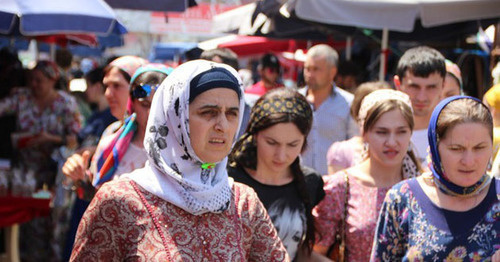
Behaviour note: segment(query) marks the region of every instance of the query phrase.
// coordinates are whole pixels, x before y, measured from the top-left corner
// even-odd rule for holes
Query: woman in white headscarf
[[[104,184],[97,193],[80,223],[71,260],[78,261],[109,259],[120,261],[131,259],[142,261],[288,261],[288,256],[263,206],[253,190],[228,178],[226,168],[227,158],[241,122],[244,103],[241,81],[236,71],[226,65],[200,60],[196,60],[181,65],[165,80],[154,95],[144,141],[144,145],[148,153],[148,161],[144,167],[133,172],[121,179]]]

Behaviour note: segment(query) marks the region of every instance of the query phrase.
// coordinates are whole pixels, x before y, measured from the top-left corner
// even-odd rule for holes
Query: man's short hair
[[[217,49],[212,49],[203,51],[200,56],[201,59],[210,60],[208,61],[213,61],[213,58],[218,56],[223,62],[223,63],[228,65],[232,67],[236,70],[239,70],[239,66],[238,57],[236,53],[235,53],[231,50],[227,48],[215,48]]]
[[[443,77],[443,80],[446,75],[446,71],[445,58],[440,52],[435,49],[431,48],[427,46],[421,46],[413,48],[407,50],[400,59],[397,66],[396,73],[401,80],[405,77],[406,72],[409,72],[418,77],[427,77],[433,73],[437,73]]]
[[[338,63],[339,57],[337,52],[333,48],[328,45],[324,44],[318,44],[308,49],[306,56],[309,57],[320,57],[324,58],[329,65],[336,67],[338,67]]]
[[[70,68],[72,63],[73,57],[72,53],[69,50],[65,49],[57,49],[55,55],[55,61],[58,66],[66,70],[66,69]]]
[[[261,59],[260,60],[259,67],[260,69],[269,68],[277,69],[278,73],[279,72],[281,67],[280,64],[278,57],[270,53],[266,53],[268,54],[263,55]]]

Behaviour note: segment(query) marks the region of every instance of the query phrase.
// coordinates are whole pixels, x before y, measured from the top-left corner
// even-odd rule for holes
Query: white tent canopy
[[[321,23],[358,27],[381,30],[386,29],[393,31],[410,32],[414,29],[415,20],[420,19],[423,27],[431,27],[466,21],[500,17],[500,0],[294,0],[288,2],[288,10],[294,10],[298,18]]]
[[[412,32],[417,19],[420,19],[422,26],[427,28],[461,22],[493,18],[500,18],[500,0],[288,0],[280,11],[285,16],[294,11],[298,18],[309,21],[334,25],[351,26],[379,30],[383,30],[381,48],[380,70],[379,79],[383,79],[385,72],[385,62],[389,36],[389,31]]]
[[[250,23],[251,16],[255,10],[257,4],[253,3],[250,3],[234,9],[222,13],[214,16],[212,20],[212,32],[218,33],[238,32],[241,26],[246,22]]]

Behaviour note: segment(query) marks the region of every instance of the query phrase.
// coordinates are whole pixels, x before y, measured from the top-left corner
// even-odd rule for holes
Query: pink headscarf
[[[148,63],[148,61],[140,57],[127,55],[128,56],[123,56],[116,59],[112,61],[109,65],[110,66],[114,66],[122,70],[128,74],[130,78],[134,75],[135,71],[140,67]]]
[[[123,56],[116,59],[112,61],[109,65],[111,67],[116,67],[128,74],[130,80],[133,76],[134,76],[135,72],[141,67],[149,63],[148,62],[148,61],[140,57],[127,55],[128,56]],[[130,98],[129,98],[127,102],[127,115],[126,117],[130,116],[133,112],[132,107],[132,102]],[[129,83],[129,87],[130,85],[132,83]]]

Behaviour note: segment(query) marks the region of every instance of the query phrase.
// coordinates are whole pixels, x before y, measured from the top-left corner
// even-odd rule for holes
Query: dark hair
[[[301,150],[304,151],[307,145],[307,138],[312,126],[312,110],[303,110],[309,113],[300,114],[277,112],[279,113],[271,113],[257,120],[255,112],[258,107],[266,100],[277,99],[298,99],[310,109],[310,107],[305,97],[293,89],[287,88],[278,88],[270,91],[257,100],[252,110],[251,118],[245,134],[238,140],[229,158],[231,166],[239,166],[255,170],[257,166],[257,153],[256,146],[253,142],[255,134],[272,126],[281,123],[294,123],[304,137],[304,143]],[[305,248],[305,251],[310,254],[315,241],[315,233],[314,218],[312,214],[313,205],[307,189],[304,173],[300,165],[300,157],[297,157],[290,166],[299,195],[305,207],[307,229],[305,239],[301,244],[301,248]],[[238,151],[243,151],[243,154],[237,154]]]
[[[64,49],[57,49],[55,55],[55,61],[57,64],[59,66],[64,69],[71,67],[71,62],[72,64],[73,57],[72,53],[68,50],[63,48]]]
[[[222,61],[223,63],[228,65],[232,67],[236,70],[239,70],[239,64],[237,54],[227,48],[215,48],[217,49],[206,50],[201,53],[200,58],[206,60],[213,61],[213,58],[218,56]]]
[[[443,108],[438,118],[436,129],[437,138],[444,139],[448,133],[449,130],[459,124],[466,123],[480,123],[486,126],[489,131],[491,140],[493,140],[493,121],[492,116],[486,105],[472,99],[459,99],[452,101]]]
[[[418,47],[412,48],[406,51],[400,59],[397,66],[396,73],[401,81],[405,76],[406,72],[409,72],[418,77],[427,77],[433,73],[438,73],[444,79],[446,75],[446,71],[445,58],[440,52],[435,49],[425,46],[420,46]]]
[[[84,79],[92,84],[98,83],[102,83],[103,82],[104,72],[102,67],[98,67],[98,68],[93,69],[86,74],[84,78],[86,78]]]
[[[390,86],[387,82],[383,81],[375,81],[371,82],[366,82],[360,85],[359,85],[354,94],[354,96],[353,100],[351,104],[350,111],[351,116],[357,121],[358,121],[358,116],[362,101],[365,96],[372,92],[377,90],[386,88],[390,88]]]
[[[278,70],[279,73],[281,67],[280,64],[278,57],[273,54],[269,53],[266,54],[261,57],[261,58],[258,66],[261,70],[265,68],[273,68]]]

